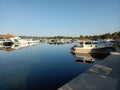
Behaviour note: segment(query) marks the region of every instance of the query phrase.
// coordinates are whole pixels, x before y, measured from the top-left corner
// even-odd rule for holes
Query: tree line
[[[100,35],[86,36],[80,35],[79,37],[65,36],[56,36],[46,37],[32,36],[33,37],[29,36],[20,36],[21,38],[28,39],[32,39],[30,38],[35,39],[90,39],[94,40],[101,39],[120,39],[120,31],[112,33],[108,33]]]
[[[120,39],[120,31],[116,32],[115,32],[111,34],[112,33],[108,33],[100,35],[87,36],[80,35],[79,39],[91,39],[95,40],[100,39]]]

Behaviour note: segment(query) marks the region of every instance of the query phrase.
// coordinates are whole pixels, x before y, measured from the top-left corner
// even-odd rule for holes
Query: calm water
[[[40,45],[32,46],[28,47],[17,50],[14,50],[10,52],[7,52],[3,50],[0,50],[0,90],[56,90],[63,85],[78,75],[84,72],[94,64],[80,64],[75,62],[76,58],[75,56],[70,53],[71,52],[70,49],[74,44],[55,45],[43,44],[38,44]]]

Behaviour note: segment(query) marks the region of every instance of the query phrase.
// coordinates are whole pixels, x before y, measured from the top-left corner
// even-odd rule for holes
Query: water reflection
[[[94,63],[96,61],[102,60],[108,56],[110,54],[106,53],[108,54],[101,54],[95,53],[93,54],[85,53],[71,52],[72,55],[76,58],[75,62],[78,63]]]
[[[56,90],[60,87],[74,78],[85,71],[93,65],[91,64],[77,64],[72,61],[75,59],[80,59],[80,55],[76,53],[74,54],[75,58],[74,58],[72,54],[71,56],[70,49],[74,44],[55,45],[51,45],[44,43],[46,44],[40,44],[30,48],[27,47],[32,46],[32,44],[25,44],[6,46],[0,46],[0,50],[9,51],[9,53],[8,53],[1,51],[0,52],[0,90]]]
[[[60,42],[48,42],[48,44],[53,45],[60,45],[67,44],[71,44],[68,42],[64,43]]]
[[[7,51],[5,52],[10,52],[16,50],[29,47],[30,46],[36,45],[32,43],[28,43],[30,44],[23,44],[15,45],[17,44],[9,45],[0,45],[0,50]]]

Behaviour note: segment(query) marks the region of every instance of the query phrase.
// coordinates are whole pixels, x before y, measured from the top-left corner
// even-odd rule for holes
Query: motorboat
[[[3,44],[5,40],[4,39],[0,39],[0,45],[4,45]]]
[[[13,42],[9,39],[4,39],[3,45],[8,46],[14,45],[13,44]]]
[[[105,45],[105,47],[112,51],[115,51],[116,49],[117,41],[113,40],[98,40],[98,42]]]
[[[108,47],[107,49],[104,43],[100,43],[96,41],[90,41],[88,42],[84,42],[79,46],[73,46],[72,48],[72,52],[74,52],[77,53],[75,52],[82,53],[109,53]]]

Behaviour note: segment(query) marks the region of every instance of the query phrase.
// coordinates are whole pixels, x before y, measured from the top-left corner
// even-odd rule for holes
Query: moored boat
[[[72,52],[74,52],[77,53],[75,52],[82,53],[109,53],[108,47],[107,49],[105,46],[106,45],[96,42],[91,41],[89,42],[83,42],[81,46],[76,46],[72,47]]]

